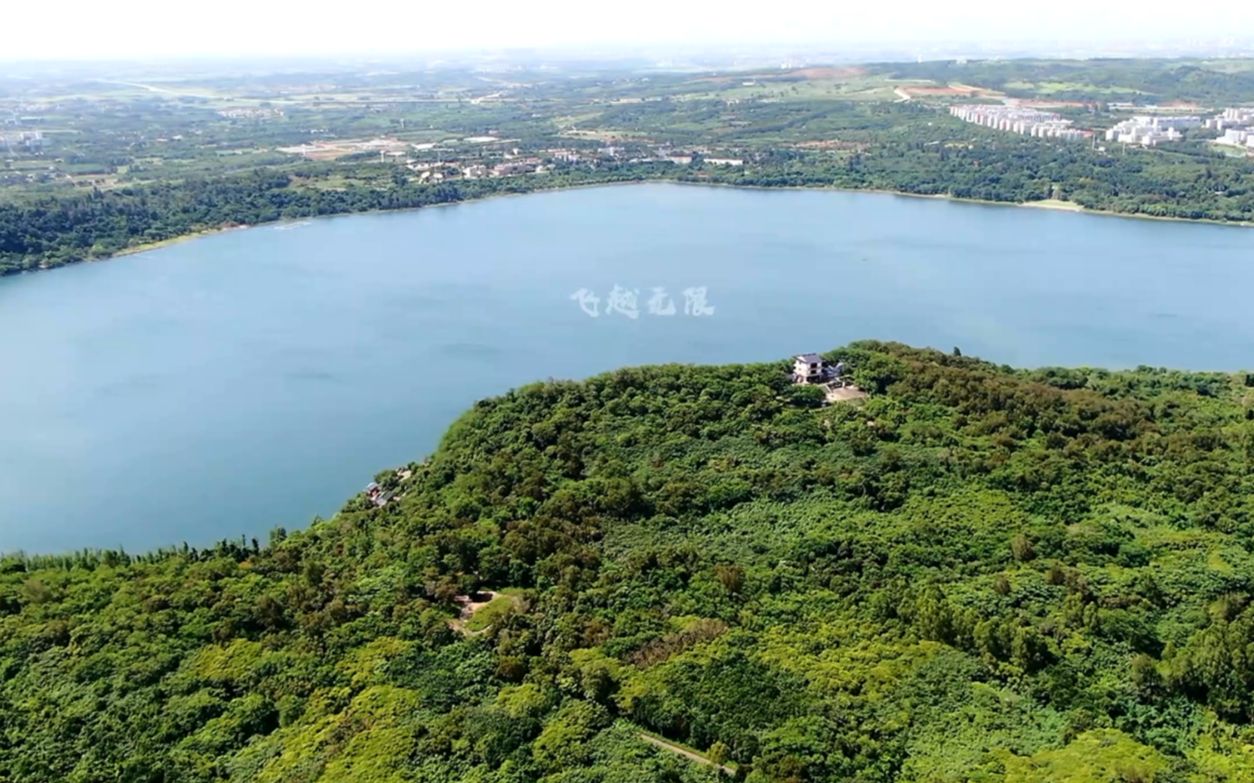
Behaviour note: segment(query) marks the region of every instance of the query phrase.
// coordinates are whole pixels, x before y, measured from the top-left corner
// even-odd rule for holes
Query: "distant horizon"
[[[754,44],[714,43],[695,45],[586,46],[575,44],[537,47],[517,46],[433,50],[305,53],[293,52],[244,52],[125,55],[10,57],[0,54],[0,65],[35,69],[84,67],[93,65],[146,67],[237,66],[319,66],[358,67],[369,64],[412,65],[486,66],[496,62],[506,66],[576,63],[617,65],[631,62],[650,67],[799,67],[816,64],[923,61],[1047,59],[1125,59],[1254,58],[1254,37],[1245,41],[1216,40],[1212,41],[1185,40],[1142,43],[1131,41],[1085,44],[990,42],[975,44],[940,41],[923,44],[896,43],[839,45],[816,43],[763,42]]]
[[[22,34],[8,36],[0,63],[87,62],[155,62],[195,60],[286,59],[443,58],[526,52],[546,57],[630,54],[692,56],[701,52],[786,53],[823,52],[854,60],[878,53],[913,59],[943,50],[947,57],[1004,55],[1082,57],[1254,53],[1254,31],[1254,17],[1254,7],[1234,6],[1220,19],[1195,15],[1128,14],[1113,3],[1093,5],[1081,0],[1057,0],[1046,13],[1034,7],[1005,7],[994,0],[959,0],[942,9],[914,0],[903,0],[890,6],[836,4],[798,0],[783,13],[764,13],[759,5],[705,1],[638,0],[629,9],[587,5],[570,0],[534,0],[523,9],[499,0],[481,0],[472,7],[418,7],[389,0],[358,0],[349,14],[344,7],[316,0],[220,1],[209,14],[179,14],[157,0],[67,0],[50,24],[47,8],[21,3],[6,13],[7,28]]]

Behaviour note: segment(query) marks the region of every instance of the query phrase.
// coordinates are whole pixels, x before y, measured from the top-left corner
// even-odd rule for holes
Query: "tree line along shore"
[[[1191,174],[1187,190],[1179,180],[1183,172],[1146,166],[1133,155],[1122,165],[1093,169],[1084,149],[1066,150],[1066,160],[1057,160],[1057,152],[1020,140],[1015,155],[1003,150],[966,149],[945,154],[915,146],[866,154],[838,163],[791,155],[770,156],[742,167],[676,165],[669,162],[636,163],[607,161],[595,166],[559,166],[544,173],[430,184],[394,177],[380,183],[388,171],[363,163],[352,177],[336,172],[344,186],[331,189],[316,186],[318,175],[303,176],[283,171],[259,170],[242,175],[172,182],[0,203],[0,275],[45,269],[79,261],[105,258],[170,240],[229,227],[328,215],[415,208],[540,190],[637,181],[666,181],[751,187],[823,187],[945,197],[993,203],[1058,205],[1129,216],[1244,224],[1254,221],[1254,167],[1233,165]]]

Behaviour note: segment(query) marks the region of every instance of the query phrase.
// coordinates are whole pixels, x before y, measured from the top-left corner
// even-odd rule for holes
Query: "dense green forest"
[[[1254,376],[1167,371],[1021,370],[894,344],[858,343],[828,354],[848,362],[869,400],[823,407],[818,389],[790,385],[787,364],[629,368],[583,381],[538,383],[477,404],[452,426],[431,458],[378,477],[396,499],[380,508],[363,496],[301,533],[137,556],[112,551],[0,560],[0,781],[450,781],[567,783],[714,780],[715,769],[644,742],[645,730],[697,749],[748,781],[1206,783],[1254,780],[1254,486]],[[459,622],[459,598],[490,590],[499,592],[489,621]]]

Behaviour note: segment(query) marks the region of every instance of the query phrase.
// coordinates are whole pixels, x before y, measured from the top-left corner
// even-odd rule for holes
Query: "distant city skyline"
[[[621,55],[637,47],[654,51],[789,49],[829,52],[835,54],[886,51],[917,56],[1014,52],[1084,56],[1146,53],[1239,52],[1252,44],[1254,32],[1254,6],[1234,5],[1220,14],[1131,13],[1119,4],[1057,0],[1047,6],[967,0],[942,5],[905,0],[890,4],[855,4],[799,0],[785,6],[743,2],[641,0],[627,5],[591,4],[567,0],[541,0],[523,5],[492,0],[469,4],[403,3],[392,0],[359,0],[351,4],[286,0],[222,0],[196,13],[180,13],[181,6],[153,0],[71,1],[52,6],[24,2],[6,10],[7,35],[0,60],[153,59],[197,57],[420,56],[503,49]]]

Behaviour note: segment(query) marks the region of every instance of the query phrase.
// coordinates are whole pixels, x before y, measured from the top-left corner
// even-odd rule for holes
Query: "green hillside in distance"
[[[896,344],[859,342],[826,354],[845,361],[869,399],[823,405],[820,390],[790,383],[790,362],[713,367],[676,365],[625,369],[578,382],[538,383],[477,404],[455,423],[430,459],[379,476],[382,507],[365,495],[301,533],[137,556],[108,552],[0,560],[0,781],[150,781],[586,783],[693,782],[732,776],[750,781],[1208,783],[1254,781],[1254,559],[1251,555],[1254,376],[1162,370],[1018,369]]]

